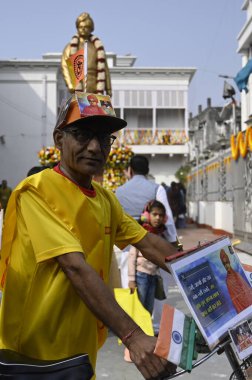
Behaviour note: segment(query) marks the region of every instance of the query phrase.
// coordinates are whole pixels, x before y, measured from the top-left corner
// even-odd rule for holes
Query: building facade
[[[252,59],[252,0],[245,0],[242,6],[242,11],[246,12],[246,16],[247,15],[245,24],[239,34],[237,38],[238,42],[238,46],[237,53],[241,55],[242,65],[240,66],[244,67],[250,59]],[[242,121],[242,130],[245,130],[247,126],[246,122],[252,113],[252,75],[249,76],[247,87],[248,87],[249,92],[242,91],[241,96]]]
[[[248,92],[241,91],[241,114],[239,118],[239,109],[233,105],[233,112],[228,122],[219,116],[212,127],[215,131],[215,144],[210,151],[210,144],[205,149],[211,152],[210,156],[204,156],[204,136],[194,125],[199,125],[194,117],[191,121],[189,133],[191,137],[190,142],[195,155],[192,159],[192,170],[188,179],[188,195],[190,216],[200,224],[211,227],[221,233],[228,233],[242,240],[238,247],[243,250],[252,254],[252,146],[250,142],[252,138],[252,76],[250,72],[247,84]],[[238,52],[242,57],[241,70],[252,57],[252,0],[245,0],[241,9],[247,13],[247,18],[244,26],[238,36]],[[195,138],[196,133],[201,134],[199,138]],[[217,135],[222,127],[222,135]],[[205,131],[207,135],[211,134]]]
[[[112,53],[107,53],[108,64],[110,69],[113,95],[113,102],[117,115],[127,120],[128,127],[117,135],[120,143],[131,146],[134,152],[146,155],[150,160],[150,171],[157,181],[169,183],[174,177],[174,173],[184,162],[189,152],[188,143],[188,90],[190,82],[196,70],[192,68],[143,68],[135,66],[136,57],[130,56],[118,56]],[[0,109],[1,115],[0,138],[0,179],[6,179],[11,186],[15,186],[26,174],[32,166],[38,165],[38,152],[44,146],[53,145],[52,134],[60,105],[63,99],[69,95],[62,77],[60,67],[61,54],[53,53],[43,55],[42,60],[0,60]]]

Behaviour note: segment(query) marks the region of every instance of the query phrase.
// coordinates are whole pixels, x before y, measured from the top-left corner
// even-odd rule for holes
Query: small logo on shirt
[[[111,227],[109,226],[105,226],[105,234],[110,235],[111,233]]]

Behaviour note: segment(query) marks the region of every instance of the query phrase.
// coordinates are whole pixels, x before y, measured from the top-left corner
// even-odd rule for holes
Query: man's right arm
[[[128,316],[118,304],[111,292],[91,266],[86,263],[83,254],[79,252],[72,252],[57,257],[56,259],[62,269],[73,285],[77,293],[83,301],[99,320],[100,320],[116,334],[120,338],[126,337],[129,333],[135,330],[133,334],[126,339],[125,344],[129,350],[131,358],[145,379],[154,379],[163,374],[174,371],[176,367],[165,360],[160,358],[153,354],[156,342],[156,338],[147,336],[139,327],[136,331],[137,324]]]

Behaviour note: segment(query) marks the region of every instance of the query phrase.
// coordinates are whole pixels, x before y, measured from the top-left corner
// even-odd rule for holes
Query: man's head
[[[135,174],[142,175],[147,175],[149,172],[149,163],[147,158],[143,156],[139,155],[134,155],[131,159],[129,166],[130,169],[132,173],[132,175],[137,175]]]
[[[80,14],[76,20],[76,27],[80,36],[84,38],[88,38],[94,30],[94,24],[92,19],[89,14],[90,13],[83,12],[85,13]]]
[[[96,96],[97,95],[91,94],[90,93],[87,97],[87,101],[88,100],[90,105],[94,105],[93,106],[98,104],[98,100]]]
[[[101,171],[107,159],[112,144],[115,138],[111,133],[120,129],[127,125],[125,121],[115,116],[108,115],[102,111],[102,115],[95,107],[91,112],[85,113],[85,108],[89,103],[87,98],[90,94],[79,93],[72,96],[63,106],[58,118],[54,132],[54,136],[55,146],[61,151],[61,165],[74,180],[79,184],[84,186],[85,182],[89,181],[91,177]],[[107,97],[100,95],[93,95],[98,101]]]

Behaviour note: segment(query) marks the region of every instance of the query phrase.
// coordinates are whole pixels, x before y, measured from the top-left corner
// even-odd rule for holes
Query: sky
[[[62,52],[65,46],[76,32],[75,21],[81,12],[89,12],[95,23],[95,34],[102,40],[107,52],[113,52],[119,55],[130,54],[137,57],[135,67],[192,67],[198,69],[189,87],[189,111],[195,115],[200,104],[205,108],[207,98],[211,97],[213,106],[223,106],[225,102],[222,97],[224,80],[218,75],[226,75],[234,77],[241,68],[241,57],[237,52],[237,37],[246,20],[246,12],[241,10],[244,0],[126,0],[44,0],[40,1],[32,0],[17,0],[7,1],[1,0],[0,25],[0,59],[40,59],[44,53]],[[239,100],[239,92],[233,80],[229,79],[229,83],[233,85],[237,92],[236,99]]]

